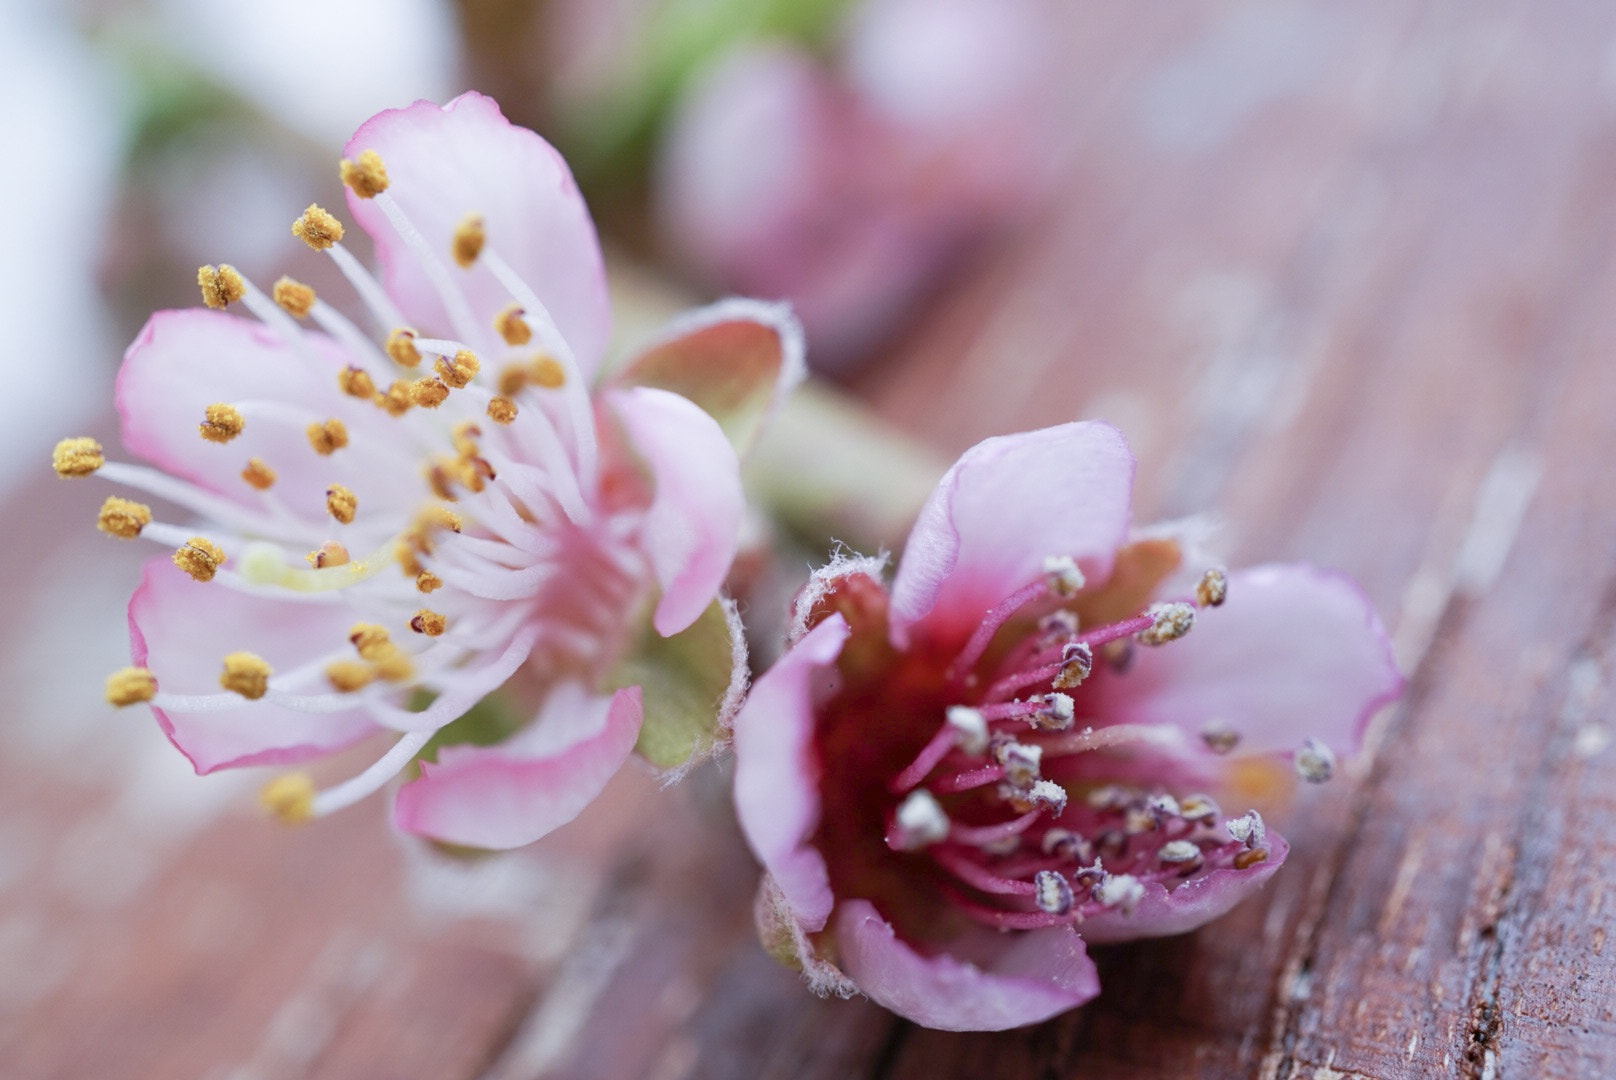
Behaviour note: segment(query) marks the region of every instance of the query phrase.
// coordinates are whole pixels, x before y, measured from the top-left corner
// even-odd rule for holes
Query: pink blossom
[[[767,872],[757,911],[767,946],[804,970],[818,991],[861,992],[916,1023],[953,1030],[1000,1029],[1036,1022],[1089,1000],[1099,984],[1084,944],[1181,933],[1221,915],[1277,871],[1289,848],[1256,812],[1226,815],[1214,798],[1234,796],[1233,777],[1298,775],[1319,781],[1357,747],[1367,717],[1402,689],[1383,629],[1360,590],[1347,578],[1304,565],[1278,565],[1188,578],[1180,596],[1168,587],[1184,556],[1173,539],[1128,537],[1133,460],[1118,432],[1100,423],[1076,423],[979,443],[946,474],[916,523],[890,590],[881,584],[882,561],[842,557],[817,575],[799,600],[792,647],[757,683],[735,723],[736,801],[744,832]]]
[[[394,741],[369,770],[321,792],[299,774],[272,782],[264,799],[288,819],[324,814],[353,803],[420,759],[395,804],[398,827],[447,842],[501,849],[530,841],[577,815],[635,749],[667,769],[714,748],[743,688],[746,667],[735,616],[718,595],[736,548],[743,510],[737,455],[801,371],[801,332],[783,307],[734,299],[684,317],[611,379],[597,380],[610,329],[603,263],[592,221],[563,160],[540,137],[507,123],[492,100],[470,93],[440,107],[426,101],[372,117],[347,144],[348,211],[373,238],[382,272],[378,283],[339,242],[340,221],[311,206],[293,231],[335,261],[363,303],[363,328],[290,278],[265,293],[224,265],[199,276],[209,307],[244,306],[254,320],[215,309],[156,313],[129,348],[117,385],[124,444],[160,469],[106,462],[99,475],[177,506],[186,523],[155,521],[150,506],[112,498],[101,514],[105,532],[157,541],[175,552],[150,564],[129,608],[134,667],[113,677],[107,695],[117,704],[149,701],[165,733],[202,773],[240,765],[301,763],[381,732]],[[58,446],[58,472],[93,472],[101,453],[71,439]],[[496,689],[506,704],[473,730],[455,722]]]
[[[808,327],[817,365],[846,365],[879,339],[966,249],[1029,204],[1045,182],[1056,133],[1050,121],[1050,12],[1039,0],[870,0],[854,7],[834,68],[801,49],[774,42],[740,46],[705,72],[682,100],[664,144],[658,180],[659,212],[673,252],[713,282],[752,293],[789,299]]]

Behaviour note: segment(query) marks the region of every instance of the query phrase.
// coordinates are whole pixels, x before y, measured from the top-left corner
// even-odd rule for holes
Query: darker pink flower
[[[426,102],[374,116],[353,136],[342,168],[352,214],[373,238],[383,271],[379,283],[342,247],[340,220],[311,206],[292,231],[335,261],[362,304],[359,324],[291,278],[261,292],[229,266],[204,267],[199,278],[209,308],[245,307],[253,319],[213,309],[157,313],[128,350],[117,387],[125,444],[163,470],[100,461],[99,447],[68,439],[57,451],[63,476],[94,472],[177,505],[188,520],[164,523],[145,505],[114,497],[102,510],[104,531],[158,541],[174,553],[151,563],[129,609],[135,667],[115,675],[107,694],[119,705],[148,700],[165,732],[199,770],[306,761],[380,732],[396,738],[373,767],[325,792],[295,774],[266,788],[266,800],[288,819],[331,812],[375,790],[416,761],[421,773],[400,790],[395,818],[402,829],[454,843],[502,849],[529,841],[575,816],[635,749],[660,767],[675,768],[717,743],[745,679],[737,619],[719,598],[743,520],[738,455],[785,388],[801,375],[801,332],[781,306],[731,300],[684,317],[611,380],[597,379],[610,332],[603,264],[593,224],[563,160],[537,134],[509,125],[491,99],[470,93],[442,107]],[[505,708],[456,725],[481,699],[502,689]]]
[[[1090,999],[1099,985],[1084,944],[1186,932],[1224,913],[1278,870],[1288,846],[1255,812],[1226,815],[1217,804],[1234,772],[1285,779],[1291,771],[1265,765],[1289,758],[1296,774],[1318,781],[1357,746],[1366,718],[1402,688],[1381,624],[1351,580],[1306,566],[1269,566],[1227,575],[1212,569],[1174,593],[1183,553],[1170,538],[1128,539],[1133,460],[1118,433],[1103,424],[1079,423],[986,441],[968,452],[941,482],[916,523],[890,591],[880,583],[880,561],[842,558],[817,575],[799,602],[794,644],[758,681],[735,724],[736,798],[743,829],[767,872],[757,912],[766,943],[823,991],[860,992],[924,1026],[959,1030],[1000,1029],[1036,1022]]]

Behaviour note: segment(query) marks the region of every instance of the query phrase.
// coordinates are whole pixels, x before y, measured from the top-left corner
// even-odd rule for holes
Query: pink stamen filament
[[[963,851],[947,846],[937,846],[930,851],[935,861],[946,870],[968,885],[983,892],[999,895],[1031,896],[1036,894],[1036,888],[1032,882],[1004,877],[977,863]]]
[[[1028,700],[1024,701],[999,703],[977,707],[987,721],[1024,719],[1038,714],[1045,709],[1045,703],[1040,700]]]
[[[1040,578],[1018,590],[987,612],[967,643],[947,670],[946,677],[951,684],[959,684],[983,656],[997,632],[1017,613],[1033,601],[1047,594],[1048,586],[1044,577]]]
[[[1003,779],[1005,775],[1004,765],[991,764],[985,766],[945,776],[933,782],[931,787],[935,794],[950,794],[982,787]]]
[[[1143,743],[1165,746],[1178,746],[1182,741],[1182,736],[1177,729],[1165,725],[1117,724],[1098,728],[1088,728],[1047,739],[1034,740],[1034,744],[1043,748],[1043,760],[1120,746]]]
[[[904,794],[918,785],[956,746],[958,734],[953,726],[945,722],[942,727],[925,746],[914,761],[889,782],[889,790],[894,794]]]
[[[1042,912],[1005,911],[986,906],[968,898],[957,890],[944,885],[941,889],[950,901],[973,920],[993,928],[1003,930],[1034,930],[1069,924],[1074,921],[1074,913],[1059,915]]]
[[[1018,672],[1001,678],[990,686],[984,696],[984,701],[991,703],[1007,701],[1025,688],[1051,682],[1060,672],[1063,666],[1061,662],[1057,662]]]
[[[971,826],[952,822],[947,839],[959,843],[974,846],[991,845],[1018,835],[1034,824],[1043,813],[1042,808],[1036,808],[1011,820],[990,826]]]

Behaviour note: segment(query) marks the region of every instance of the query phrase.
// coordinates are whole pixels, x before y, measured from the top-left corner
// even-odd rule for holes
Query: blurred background
[[[1548,974],[1562,1012],[1552,1025],[1499,972],[1545,931],[1609,978],[1577,915],[1541,887],[1556,866],[1605,866],[1610,774],[1608,590],[1616,512],[1599,462],[1613,459],[1616,15],[1594,4],[1218,1],[1172,6],[1025,0],[6,0],[0,7],[8,239],[0,255],[0,319],[21,338],[0,367],[0,504],[17,553],[0,571],[8,609],[0,633],[0,1076],[39,1077],[963,1075],[1004,1059],[1117,1075],[1298,1075],[1352,1061],[1366,1076],[1420,1075],[1562,1051],[1561,1064],[1616,1060],[1609,994]],[[624,348],[674,308],[735,292],[792,300],[808,329],[810,364],[843,397],[815,398],[794,430],[837,468],[875,465],[896,495],[831,520],[840,538],[897,547],[917,498],[954,455],[983,437],[1083,416],[1117,423],[1140,458],[1138,519],[1206,516],[1231,563],[1306,557],[1358,576],[1392,629],[1415,695],[1374,730],[1379,754],[1300,809],[1287,831],[1298,854],[1264,897],[1208,932],[1106,952],[1103,1002],[1025,1035],[955,1039],[911,1032],[866,1003],[815,1002],[751,941],[752,865],[727,817],[723,770],[705,769],[670,796],[631,770],[573,827],[508,859],[448,862],[391,835],[381,798],[296,833],[254,815],[255,774],[195,778],[148,718],[101,704],[103,676],[128,661],[123,607],[143,556],[91,527],[100,494],[57,482],[45,465],[55,439],[82,432],[117,446],[110,390],[122,350],[153,309],[194,305],[196,266],[228,260],[262,282],[294,269],[289,223],[307,203],[342,204],[335,165],[348,134],[376,110],[478,89],[564,150],[607,244]],[[763,467],[760,490],[826,512],[800,475],[801,442]],[[853,403],[912,439],[873,452]],[[1552,1031],[1591,1016],[1604,1034],[1571,1047]],[[782,589],[826,549],[813,535]]]

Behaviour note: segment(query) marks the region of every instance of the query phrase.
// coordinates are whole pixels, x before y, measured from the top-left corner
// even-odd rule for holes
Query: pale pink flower
[[[1052,123],[1051,10],[1039,0],[869,0],[854,7],[833,66],[803,49],[768,41],[739,46],[702,75],[678,106],[662,149],[657,189],[659,215],[674,254],[711,281],[754,294],[789,299],[807,327],[818,366],[846,365],[893,328],[897,319],[975,242],[1026,208],[1046,183],[1058,133]]]
[[[176,552],[150,564],[129,608],[134,667],[113,677],[107,693],[118,704],[149,700],[164,731],[201,773],[236,766],[304,762],[384,731],[397,739],[368,771],[322,792],[296,774],[266,787],[266,801],[288,819],[328,813],[375,791],[428,750],[419,775],[400,789],[394,818],[401,829],[453,843],[501,849],[530,841],[576,815],[634,750],[669,769],[715,747],[744,686],[745,662],[734,613],[718,597],[736,548],[743,510],[737,454],[802,369],[800,330],[780,306],[732,300],[684,317],[615,376],[595,384],[610,330],[602,258],[589,214],[561,157],[537,135],[509,124],[490,99],[470,93],[442,107],[426,102],[374,116],[349,141],[344,169],[350,212],[373,238],[382,269],[380,284],[336,241],[337,221],[311,207],[293,231],[335,260],[363,303],[368,331],[286,278],[267,295],[225,266],[200,275],[209,306],[244,306],[256,320],[210,310],[158,312],[129,349],[117,385],[125,446],[164,470],[107,462],[100,475],[173,503],[192,523],[155,522],[148,506],[109,499],[101,526],[112,535],[153,539]],[[59,473],[93,472],[100,450],[71,439],[57,448]],[[485,696],[503,688],[506,710],[454,724]]]
[[[1036,1022],[1090,999],[1099,985],[1084,944],[1186,932],[1224,913],[1279,869],[1288,845],[1243,806],[1227,817],[1215,802],[1236,768],[1246,777],[1286,758],[1305,779],[1322,780],[1357,745],[1367,717],[1402,688],[1383,630],[1361,591],[1346,577],[1297,564],[1191,577],[1181,596],[1158,594],[1183,557],[1173,539],[1128,539],[1133,460],[1117,431],[1099,423],[1079,423],[986,441],[964,455],[938,486],[913,529],[890,591],[880,582],[881,561],[842,557],[817,575],[799,601],[794,645],[756,684],[735,723],[736,801],[744,832],[767,872],[757,912],[770,951],[802,967],[816,990],[864,994],[927,1027],[994,1030]]]

